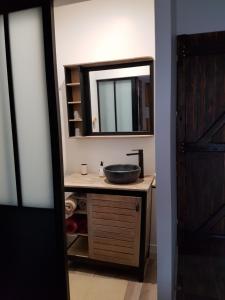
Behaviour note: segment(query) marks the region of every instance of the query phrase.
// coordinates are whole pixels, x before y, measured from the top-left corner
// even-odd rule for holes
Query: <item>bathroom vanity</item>
[[[96,174],[90,174],[83,176],[79,174],[73,174],[65,178],[65,193],[75,193],[85,198],[87,202],[87,211],[76,210],[74,214],[84,214],[87,220],[87,233],[76,233],[68,236],[68,250],[67,248],[68,259],[74,262],[98,266],[103,266],[120,269],[133,274],[142,282],[144,278],[145,270],[150,253],[151,210],[152,200],[151,193],[154,176],[147,176],[134,183],[121,185],[108,183],[105,178],[101,178]]]

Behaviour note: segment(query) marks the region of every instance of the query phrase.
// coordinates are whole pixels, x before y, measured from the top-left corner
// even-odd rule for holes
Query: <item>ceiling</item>
[[[54,6],[59,6],[71,4],[85,1],[91,1],[89,0],[54,0]]]

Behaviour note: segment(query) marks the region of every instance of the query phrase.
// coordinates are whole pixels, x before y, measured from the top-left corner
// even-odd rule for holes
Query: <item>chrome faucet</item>
[[[144,158],[143,149],[138,149],[134,150],[131,151],[138,151],[135,153],[129,153],[125,155],[129,156],[138,155],[139,159],[139,165],[141,169],[141,172],[139,177],[142,178],[144,178]]]

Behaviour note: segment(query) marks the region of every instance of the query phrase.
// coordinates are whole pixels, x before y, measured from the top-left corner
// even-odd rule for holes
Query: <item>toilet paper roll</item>
[[[87,175],[88,173],[88,168],[87,164],[81,164],[80,171],[81,171],[81,175]]]
[[[67,218],[73,215],[77,207],[77,201],[74,196],[72,196],[68,197],[65,201],[65,213]]]
[[[85,199],[78,199],[78,206],[80,210],[84,210],[84,212],[87,208],[87,200]]]

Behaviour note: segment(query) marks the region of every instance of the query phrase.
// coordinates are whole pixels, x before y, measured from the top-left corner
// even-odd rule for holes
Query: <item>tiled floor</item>
[[[96,272],[93,270],[83,270],[79,269],[75,271],[70,271],[69,275],[70,281],[70,288],[71,300],[150,300],[148,299],[155,300],[157,299],[156,271],[156,260],[151,260],[149,264],[148,269],[146,274],[146,278],[144,283],[137,282],[129,278],[123,277],[120,275],[116,276],[108,273],[108,274],[101,272]]]

